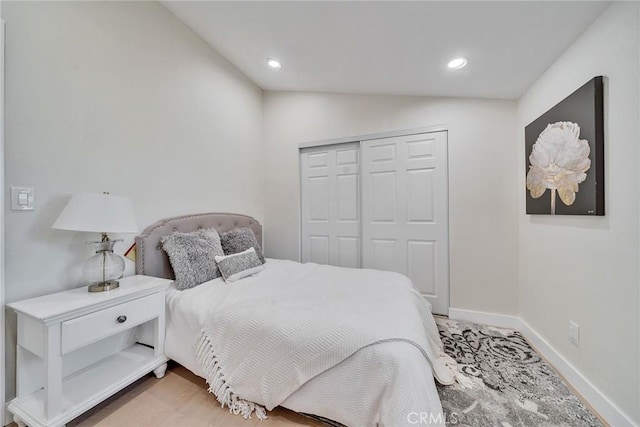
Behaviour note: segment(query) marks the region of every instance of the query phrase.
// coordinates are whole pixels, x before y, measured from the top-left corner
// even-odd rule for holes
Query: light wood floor
[[[269,418],[260,422],[254,415],[249,421],[240,416],[230,414],[227,408],[223,409],[212,394],[208,393],[205,380],[196,376],[180,365],[170,364],[165,377],[157,379],[152,375],[146,376],[78,418],[66,424],[67,426],[82,427],[94,426],[107,427],[113,426],[123,427],[130,426],[141,427],[180,426],[197,427],[201,426],[246,427],[256,426],[263,427],[286,426],[325,426],[320,423],[283,408],[278,408],[268,413]]]

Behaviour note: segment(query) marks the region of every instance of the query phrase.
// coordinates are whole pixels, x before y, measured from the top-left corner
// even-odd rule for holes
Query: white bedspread
[[[300,412],[314,413],[349,425],[405,425],[425,413],[437,418],[441,408],[433,380],[429,359],[443,383],[452,383],[451,374],[439,357],[440,343],[433,319],[426,309],[428,303],[412,290],[409,280],[397,274],[300,264],[288,261],[269,260],[264,271],[255,277],[228,285],[217,279],[187,291],[171,291],[168,296],[167,355],[203,377],[204,371],[196,364],[193,349],[199,330],[206,324],[209,316],[227,324],[207,328],[225,342],[230,351],[223,357],[233,381],[234,390],[244,398],[272,407],[278,404]],[[290,348],[292,336],[299,347],[300,336],[294,331],[307,328],[303,336],[308,336],[309,321],[317,323],[314,319],[322,319],[320,330],[338,332],[337,339],[330,333],[328,339],[335,349],[340,347],[336,355],[320,358],[295,370],[287,359],[293,353],[281,350]],[[270,342],[277,350],[268,356],[263,350],[252,352],[249,343],[258,341],[265,334],[263,317],[246,339],[232,339],[237,333],[236,327],[251,309],[258,306],[265,307],[261,316],[270,315],[289,327],[289,332]],[[262,367],[250,373],[241,365]],[[369,345],[375,342],[394,339],[403,341]],[[260,379],[253,378],[256,372],[268,373]],[[346,345],[340,344],[347,335],[352,342]],[[395,305],[394,317],[386,316]],[[348,331],[358,325],[358,332],[354,334]],[[271,364],[271,369],[264,369],[265,363]],[[311,340],[303,339],[303,346]]]

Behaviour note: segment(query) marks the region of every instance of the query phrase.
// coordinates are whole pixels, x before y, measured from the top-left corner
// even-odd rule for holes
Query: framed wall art
[[[575,215],[604,215],[604,130],[603,97],[603,77],[599,76],[592,79],[534,121],[525,127],[526,185],[526,214]]]

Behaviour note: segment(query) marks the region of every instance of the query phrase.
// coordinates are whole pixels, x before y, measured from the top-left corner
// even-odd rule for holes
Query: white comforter
[[[207,375],[194,360],[194,347],[200,330],[206,326],[221,342],[232,343],[235,349],[222,355],[223,364],[231,368],[228,372],[240,373],[239,378],[231,378],[236,394],[271,408],[278,404],[300,412],[314,413],[349,425],[405,425],[426,415],[433,421],[442,411],[432,378],[432,371],[445,383],[452,382],[451,374],[439,357],[441,348],[433,318],[424,309],[428,304],[410,289],[407,279],[400,275],[364,270],[341,269],[283,261],[269,260],[264,271],[258,275],[232,284],[226,284],[218,279],[184,292],[172,291],[168,295],[167,355],[201,376]],[[240,310],[245,314],[262,304],[268,310],[261,310],[262,315],[271,312],[276,319],[281,313],[280,324],[291,324],[288,335],[278,338],[281,347],[297,328],[296,318],[286,317],[294,314],[313,322],[319,318],[326,327],[315,330],[347,330],[354,325],[362,325],[362,334],[351,335],[352,344],[335,346],[341,339],[331,341],[339,354],[297,370],[273,370],[261,377],[261,369],[247,369],[251,364],[263,367],[265,362],[277,364],[292,354],[276,349],[265,356],[262,351],[251,352],[249,343],[261,337],[264,332],[264,318],[260,318],[260,333],[249,333],[245,338],[233,341],[230,337],[238,333],[235,326],[245,315],[236,316]],[[227,323],[222,329],[208,323],[208,317]],[[395,338],[403,341],[389,341],[369,346],[373,342],[388,340]],[[389,307],[395,305],[393,316],[389,316]],[[242,357],[233,356],[242,353]]]

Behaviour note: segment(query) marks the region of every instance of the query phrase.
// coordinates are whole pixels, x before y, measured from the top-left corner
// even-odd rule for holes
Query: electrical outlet
[[[579,347],[580,343],[580,329],[578,324],[572,321],[569,321],[569,338],[571,342],[575,345]]]

